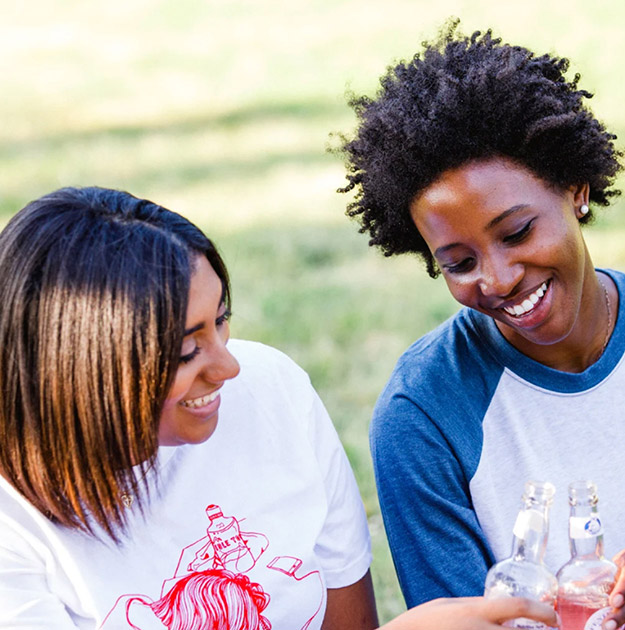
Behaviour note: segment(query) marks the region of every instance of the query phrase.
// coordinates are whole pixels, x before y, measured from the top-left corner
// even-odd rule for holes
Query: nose
[[[480,277],[478,283],[479,289],[484,296],[491,297],[506,297],[514,293],[515,289],[522,280],[524,273],[524,265],[515,261],[511,261],[504,256],[489,256],[483,258],[480,264]]]
[[[206,352],[206,359],[202,371],[204,378],[211,383],[215,383],[225,381],[236,377],[240,371],[239,363],[229,350],[225,341],[218,339],[212,346],[210,352]]]

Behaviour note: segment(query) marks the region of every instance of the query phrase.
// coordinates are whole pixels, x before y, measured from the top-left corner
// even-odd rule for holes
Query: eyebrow
[[[194,333],[204,328],[204,323],[199,323],[191,328],[184,331],[184,335],[185,337]]]
[[[528,207],[528,204],[519,204],[509,208],[492,219],[486,226],[486,230],[490,230],[512,214]],[[461,245],[461,243],[455,242],[436,249],[433,256],[437,257],[449,250]]]
[[[205,324],[201,322],[191,328],[185,330],[183,336],[185,337],[190,335],[204,328]],[[219,309],[223,305],[225,305],[225,298],[224,300],[225,294],[225,287],[224,290],[222,294],[222,298],[220,302]]]
[[[528,207],[528,204],[519,204],[514,206],[513,206],[503,212],[499,215],[494,218],[487,224],[486,229],[490,229],[494,227],[506,218],[512,214]]]

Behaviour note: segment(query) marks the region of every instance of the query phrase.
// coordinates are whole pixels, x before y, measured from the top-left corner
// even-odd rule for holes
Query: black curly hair
[[[339,151],[345,158],[348,184],[338,192],[356,191],[355,200],[347,206],[347,215],[360,221],[360,232],[369,232],[371,245],[379,246],[386,256],[409,252],[423,257],[432,278],[439,274],[436,263],[410,216],[409,207],[414,198],[444,172],[473,160],[506,157],[529,169],[545,181],[561,189],[576,184],[590,183],[590,202],[605,207],[620,191],[610,188],[621,166],[619,160],[622,154],[614,146],[615,139],[584,105],[583,99],[593,97],[590,93],[577,87],[579,74],[567,82],[568,60],[548,55],[536,56],[528,49],[503,43],[490,30],[467,37],[458,33],[458,19],[446,25],[435,42],[423,44],[424,50],[408,62],[403,61],[387,69],[375,98],[352,96],[348,102],[357,114],[358,125],[353,139],[342,136]],[[581,220],[586,222],[592,217],[590,212]]]

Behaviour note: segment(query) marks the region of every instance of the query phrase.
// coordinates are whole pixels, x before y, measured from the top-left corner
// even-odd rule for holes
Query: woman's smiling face
[[[180,362],[175,378],[164,405],[160,420],[158,437],[160,446],[174,446],[187,443],[193,444],[203,442],[211,436],[216,428],[220,403],[220,390],[225,381],[236,376],[239,371],[239,365],[226,346],[229,336],[228,313],[223,300],[223,286],[221,280],[203,255],[195,259],[195,270],[191,278],[187,311],[185,336],[182,345]]]
[[[527,169],[507,159],[498,158],[468,163],[446,172],[414,199],[411,205],[411,216],[438,264],[453,296],[460,303],[493,317],[506,338],[521,351],[532,357],[532,345],[545,346],[565,340],[584,320],[583,288],[589,274],[594,272],[580,229],[578,219],[580,206],[588,201],[588,187],[584,185],[559,190],[540,179]]]

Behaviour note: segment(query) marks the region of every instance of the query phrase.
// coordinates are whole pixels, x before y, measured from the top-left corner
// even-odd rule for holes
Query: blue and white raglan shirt
[[[409,607],[438,597],[482,594],[487,568],[510,554],[513,527],[526,480],[550,481],[556,486],[545,563],[555,573],[568,559],[568,483],[585,478],[597,483],[607,558],[625,547],[625,364],[625,274],[606,271],[615,282],[620,296],[615,328],[602,357],[582,373],[567,373],[551,369],[526,357],[505,340],[490,317],[466,308],[411,346],[400,359],[376,406],[370,433],[372,452],[382,513],[400,584]]]

